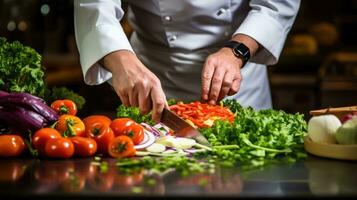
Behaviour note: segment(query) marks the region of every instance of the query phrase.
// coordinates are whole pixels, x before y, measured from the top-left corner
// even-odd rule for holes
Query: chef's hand
[[[238,58],[233,54],[232,49],[224,47],[217,52],[208,56],[203,67],[201,78],[202,87],[201,90],[201,97],[204,102],[208,101],[209,104],[215,105],[219,101],[223,99],[227,95],[233,95],[239,91],[240,85],[242,79],[241,72],[241,68],[243,64],[243,60],[240,58]],[[240,42],[246,45],[250,50],[251,56],[253,56],[259,47],[259,44],[252,38],[246,35],[241,34],[237,34],[231,39]]]
[[[144,66],[134,53],[126,50],[120,50],[115,52],[114,52],[107,55],[102,59],[101,64],[111,72],[113,76],[112,81],[113,86],[122,103],[126,106],[132,106],[139,107],[141,113],[146,114],[150,111],[152,111],[152,118],[155,122],[159,122],[163,108],[168,107],[165,95],[161,86],[160,80],[149,70]]]

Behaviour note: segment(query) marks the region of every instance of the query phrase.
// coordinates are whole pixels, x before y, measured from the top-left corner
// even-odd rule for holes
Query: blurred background
[[[351,0],[345,0],[329,2],[323,1],[311,1],[303,0],[295,23],[287,39],[286,44],[278,64],[269,67],[269,72],[274,108],[284,110],[291,113],[298,112],[303,113],[309,118],[308,111],[312,109],[341,106],[357,105],[357,38],[357,1]],[[84,84],[74,37],[73,14],[73,0],[0,0],[0,36],[5,37],[10,41],[17,40],[37,50],[43,57],[43,64],[46,68],[46,81],[49,86],[65,86],[77,92],[86,98],[87,102],[84,108],[83,112],[87,114],[105,112],[109,110],[115,111],[118,105],[119,98],[108,84],[104,84],[97,86],[88,86]],[[124,19],[122,24],[129,35],[130,27]]]

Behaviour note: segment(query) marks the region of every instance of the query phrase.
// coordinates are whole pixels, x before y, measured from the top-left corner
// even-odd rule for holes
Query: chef
[[[134,30],[129,40],[124,32],[120,22],[124,14],[120,0],[75,0],[74,7],[75,35],[85,82],[90,85],[96,85],[107,81],[112,85],[123,104],[127,106],[138,106],[143,114],[152,111],[153,120],[158,120],[164,107],[167,107],[166,99],[173,98],[184,101],[201,100],[214,105],[223,98],[237,99],[243,106],[251,106],[256,109],[266,109],[272,106],[266,65],[271,65],[277,62],[287,35],[296,17],[300,4],[299,0],[183,0],[126,0],[128,7],[127,11],[128,19]]]

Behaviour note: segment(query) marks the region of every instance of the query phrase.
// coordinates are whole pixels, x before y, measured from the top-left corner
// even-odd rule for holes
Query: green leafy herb
[[[200,129],[212,145],[211,149],[200,153],[194,154],[194,157],[174,156],[158,158],[146,157],[135,159],[124,159],[118,160],[117,164],[120,169],[126,171],[136,170],[143,168],[159,172],[171,169],[176,169],[183,175],[200,172],[205,172],[214,170],[214,164],[225,166],[230,166],[241,165],[244,169],[260,167],[269,163],[284,162],[293,162],[306,156],[303,145],[303,138],[306,134],[307,126],[302,114],[289,114],[279,110],[267,109],[269,110],[255,111],[252,107],[244,108],[235,100],[225,100],[221,104],[230,108],[235,114],[235,120],[233,123],[217,120],[212,127]],[[150,120],[149,116],[142,116],[137,108],[126,108],[120,105],[117,116],[130,117],[141,122]]]
[[[238,145],[240,148],[230,149],[220,149],[214,148],[213,153],[215,155],[226,164],[233,165],[237,163],[256,166],[264,164],[275,159],[282,159],[295,160],[305,156],[305,152],[303,146],[303,138],[306,134],[307,126],[302,114],[296,113],[295,115],[272,109],[257,111],[249,107],[244,109],[236,100],[224,100],[222,105],[229,107],[236,116],[233,124],[225,121],[216,121],[214,125],[210,128],[200,130],[208,139],[213,146],[226,145]]]
[[[151,114],[142,115],[138,107],[127,107],[123,105],[121,105],[117,108],[117,112],[116,116],[119,117],[125,117],[130,118],[132,119],[138,123],[145,122],[150,124],[154,124],[154,123],[151,118]]]
[[[45,85],[43,78],[44,76],[44,69],[41,65],[41,55],[37,53],[34,49],[23,45],[17,41],[10,43],[4,38],[0,37],[0,90],[11,92],[26,92],[40,97],[44,97]]]
[[[61,99],[69,99],[73,101],[77,106],[78,109],[81,110],[85,103],[86,102],[84,97],[65,87],[53,87],[52,89],[48,89],[47,88],[45,97],[46,102],[50,104],[51,103],[56,100]]]

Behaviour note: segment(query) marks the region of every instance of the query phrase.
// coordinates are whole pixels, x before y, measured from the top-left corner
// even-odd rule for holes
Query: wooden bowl
[[[304,147],[306,151],[314,155],[329,158],[344,160],[357,160],[357,145],[347,145],[337,144],[317,143],[312,141],[309,137],[310,136],[305,136],[304,141]]]

